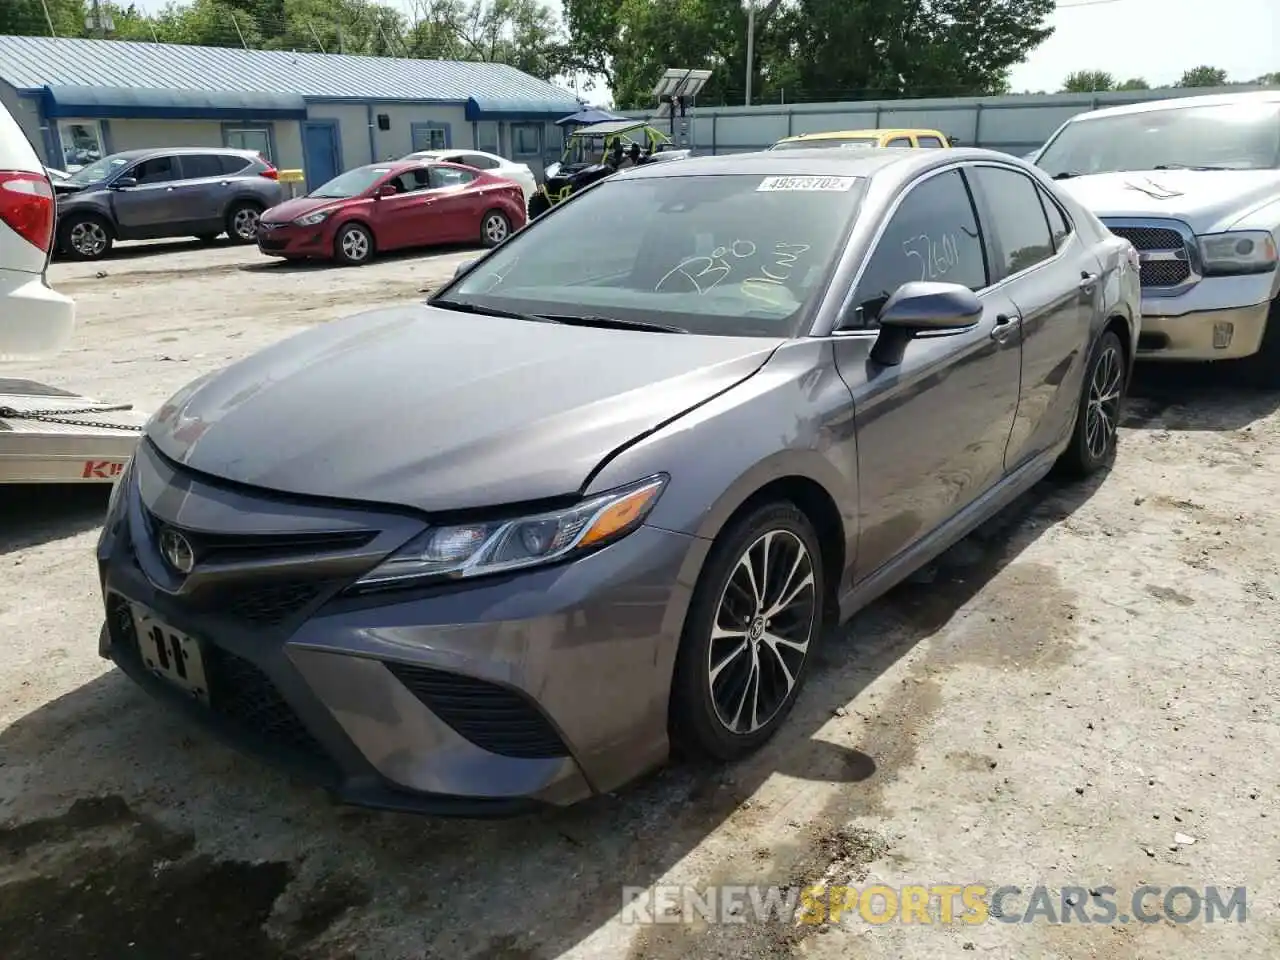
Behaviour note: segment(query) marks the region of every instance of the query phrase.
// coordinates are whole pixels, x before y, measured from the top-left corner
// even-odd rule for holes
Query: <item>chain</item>
[[[104,423],[74,418],[67,415],[77,414],[102,413],[133,410],[133,404],[119,404],[111,406],[102,406],[75,409],[19,411],[11,407],[0,406],[0,419],[21,419],[75,426],[103,429],[113,429],[134,432],[143,432],[143,426]]]

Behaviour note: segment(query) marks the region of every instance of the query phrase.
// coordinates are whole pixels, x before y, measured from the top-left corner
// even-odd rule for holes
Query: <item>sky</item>
[[[1280,69],[1280,0],[1061,0],[1049,21],[1056,29],[1050,39],[1031,53],[1026,62],[1012,70],[1012,90],[1057,92],[1067,74],[1083,68],[1111,72],[1119,80],[1140,76],[1153,87],[1175,83],[1186,69],[1203,64],[1224,68],[1232,81],[1246,81]],[[135,0],[143,10],[160,11],[167,0]],[[585,96],[599,103],[608,99],[599,87]],[[382,0],[409,12],[412,0]],[[561,0],[543,0],[558,13]]]

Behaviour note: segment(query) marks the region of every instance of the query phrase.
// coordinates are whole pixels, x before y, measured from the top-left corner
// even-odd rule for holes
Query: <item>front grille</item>
[[[460,735],[477,746],[501,756],[532,759],[566,757],[570,752],[546,717],[523,695],[511,689],[474,678],[414,665],[384,662],[389,671],[440,719]]]
[[[1150,226],[1116,225],[1106,223],[1112,233],[1129,241],[1141,253],[1157,253],[1173,255],[1177,259],[1144,260],[1140,267],[1140,282],[1143,287],[1163,288],[1179,286],[1187,281],[1191,276],[1190,254],[1185,239],[1179,231],[1171,228]]]
[[[259,233],[257,238],[260,249],[271,251],[281,250],[287,247],[288,243],[288,238],[278,238],[265,236]]]
[[[232,593],[222,608],[233,617],[261,626],[277,626],[320,596],[328,584],[317,582],[303,583],[285,583],[244,590]]]
[[[205,642],[199,646],[209,686],[209,709],[232,726],[245,738],[261,742],[312,766],[328,770],[332,768],[332,760],[264,673],[246,660],[218,646]],[[127,657],[137,666],[141,666],[141,657],[135,625],[127,601],[113,593],[107,602],[107,621],[113,647],[119,655]]]

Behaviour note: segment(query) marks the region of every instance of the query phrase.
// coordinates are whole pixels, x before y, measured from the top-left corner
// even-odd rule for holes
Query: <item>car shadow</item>
[[[879,794],[914,757],[915,735],[941,697],[933,681],[916,669],[946,670],[944,627],[1003,570],[1015,579],[1044,566],[1019,560],[1046,530],[1078,509],[1104,482],[1101,476],[1074,486],[1046,480],[910,581],[896,588],[827,638],[797,707],[772,742],[744,761],[720,768],[678,761],[612,795],[508,821],[444,820],[346,809],[219,745],[157,705],[114,670],[21,717],[0,734],[0,756],[43,796],[80,798],[69,812],[0,829],[0,846],[34,874],[7,887],[9,940],[33,960],[75,955],[111,955],[109,936],[156,937],[148,923],[187,932],[159,946],[169,960],[212,954],[312,960],[362,950],[415,959],[549,958],[579,946],[590,956],[706,957],[709,936],[726,956],[763,956],[759,925],[662,928],[669,941],[654,945],[642,931],[639,954],[626,944],[586,944],[621,910],[624,887],[657,883],[714,835],[730,837],[730,863],[715,865],[719,882],[793,883],[817,877],[841,855],[876,859],[842,828],[854,817],[878,810]],[[74,861],[75,878],[59,875],[49,836],[65,851],[112,824],[137,827],[127,840]],[[768,780],[806,810],[805,793],[822,790],[818,810],[785,820],[792,803],[761,810],[755,795]],[[866,689],[932,638],[936,639],[911,665],[913,678],[870,696]],[[226,850],[228,823],[239,861],[186,854],[201,841]],[[1005,631],[1033,647],[1046,641],[1040,623],[1014,623]],[[827,733],[834,716],[867,718],[859,733]],[[251,937],[272,916],[273,953]],[[960,646],[987,646],[986,616],[973,617],[983,625]],[[401,939],[397,948],[370,939],[391,925]],[[236,883],[235,895],[207,896],[217,882]],[[77,919],[53,926],[42,919],[52,912]],[[128,923],[94,925],[103,916],[127,918]],[[789,828],[763,829],[781,815]],[[779,924],[771,936],[791,935]]]
[[[1252,387],[1243,383],[1239,371],[1232,362],[1212,363],[1137,364],[1126,405],[1123,426],[1135,429],[1179,431],[1230,431],[1243,429],[1275,412],[1280,406],[1280,370],[1274,387]]]
[[[262,261],[239,265],[238,269],[249,272],[276,274],[303,272],[354,269],[342,265],[332,260],[313,259],[299,260],[289,260],[264,256]],[[484,248],[473,244],[461,245],[460,244],[405,249],[376,254],[367,264],[417,260],[425,258],[461,253],[474,253],[477,257],[484,253]]]
[[[111,485],[103,483],[85,484],[63,485],[43,484],[0,486],[0,556],[96,528],[101,525]]]
[[[150,256],[194,251],[200,249],[218,249],[242,245],[234,244],[226,237],[220,237],[207,243],[192,237],[160,241],[124,241],[115,243],[108,255],[94,262],[104,264]],[[72,264],[86,262],[67,257],[63,254],[57,252],[53,258],[55,262]]]

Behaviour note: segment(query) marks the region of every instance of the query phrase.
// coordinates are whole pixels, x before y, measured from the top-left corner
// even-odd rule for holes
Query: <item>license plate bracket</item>
[[[142,664],[154,675],[206,705],[209,701],[208,686],[201,646],[198,640],[160,620],[153,612],[137,604],[132,604],[131,608]]]

